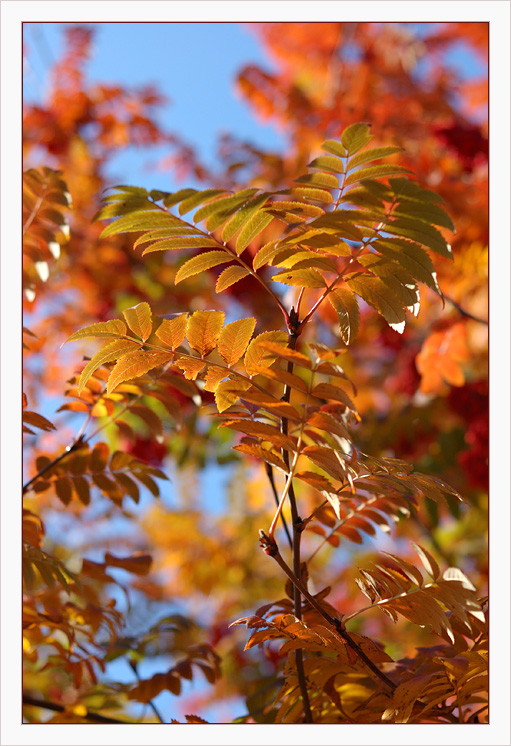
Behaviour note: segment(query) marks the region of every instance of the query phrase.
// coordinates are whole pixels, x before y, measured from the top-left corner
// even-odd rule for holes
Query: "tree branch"
[[[23,704],[29,706],[37,707],[57,712],[65,712],[67,708],[62,705],[36,698],[23,694]],[[84,715],[80,715],[81,718],[90,722],[96,723],[115,724],[131,724],[130,722],[108,717],[97,713],[88,712]]]

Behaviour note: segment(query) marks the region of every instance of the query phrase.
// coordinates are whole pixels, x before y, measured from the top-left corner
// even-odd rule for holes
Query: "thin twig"
[[[373,663],[355,641],[354,641],[346,630],[342,621],[331,616],[308,591],[299,578],[287,564],[282,557],[275,541],[271,539],[260,529],[260,543],[265,553],[274,558],[277,563],[296,587],[297,587],[314,609],[322,616],[344,641],[358,656],[369,669],[393,692],[396,688],[396,684]]]
[[[166,724],[166,721],[165,721],[155,705],[151,698],[148,703],[157,718],[161,724]],[[138,672],[136,663],[134,660],[128,659],[127,661],[130,667],[134,673],[138,681],[138,682],[142,682],[140,676]]]
[[[279,496],[276,487],[273,472],[273,468],[270,463],[265,463],[265,467],[266,471],[272,490],[277,506],[278,508],[279,502]],[[284,529],[289,543],[290,549],[292,549],[292,540],[289,529],[287,523],[283,514],[281,514],[281,518]]]
[[[489,322],[486,320],[480,318],[473,315],[458,304],[455,300],[448,296],[444,294],[444,299],[452,305],[462,316],[482,324],[488,326]]]
[[[23,694],[23,704],[29,706],[37,707],[57,712],[65,712],[67,708],[62,705],[32,697],[28,695]],[[94,723],[117,724],[131,724],[130,722],[104,716],[100,714],[87,711],[86,715],[79,715],[80,718]]]

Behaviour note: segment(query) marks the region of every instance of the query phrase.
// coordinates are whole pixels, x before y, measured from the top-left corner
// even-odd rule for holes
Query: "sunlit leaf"
[[[182,265],[176,274],[174,281],[176,285],[189,277],[196,275],[218,265],[232,261],[232,257],[225,251],[210,251],[191,258]]]
[[[244,362],[247,373],[251,376],[256,375],[259,368],[263,368],[270,367],[277,359],[277,355],[261,347],[260,342],[275,342],[284,345],[287,341],[287,333],[280,331],[270,331],[261,333],[251,341],[246,352]]]
[[[114,367],[108,380],[107,389],[107,394],[110,394],[121,382],[132,380],[151,370],[167,363],[170,359],[170,354],[161,352],[147,352],[139,350],[131,354],[127,355],[120,359]]]
[[[147,302],[142,302],[135,306],[122,311],[128,325],[132,331],[144,341],[146,341],[150,335],[152,330],[152,314],[150,306]]]
[[[115,319],[105,322],[100,322],[81,329],[74,333],[66,340],[67,342],[89,337],[108,337],[121,338],[126,334],[127,328],[125,323],[119,319]]]
[[[218,278],[215,289],[218,294],[245,277],[249,274],[249,271],[243,267],[236,265],[231,265],[231,266],[222,271]]]
[[[229,367],[234,364],[243,356],[251,338],[256,324],[256,318],[246,318],[227,324],[221,331],[218,341],[218,351]]]
[[[224,313],[220,311],[209,310],[207,311],[196,311],[189,317],[187,325],[187,338],[191,348],[202,357],[206,356],[215,348],[222,329],[225,317]]]
[[[351,344],[357,336],[360,317],[357,300],[353,293],[345,289],[337,289],[329,293],[327,297],[329,301],[339,316],[339,325],[341,337],[347,345]]]
[[[79,380],[78,389],[80,394],[92,374],[103,364],[109,362],[116,360],[129,353],[139,348],[140,344],[135,341],[124,339],[111,342],[104,347],[90,360],[83,370]]]

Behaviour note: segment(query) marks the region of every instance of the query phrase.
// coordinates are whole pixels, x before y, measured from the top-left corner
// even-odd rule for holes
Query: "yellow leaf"
[[[142,302],[135,306],[127,309],[122,312],[131,330],[145,342],[151,334],[152,328],[152,315],[150,305],[146,302]]]
[[[193,257],[187,261],[181,266],[176,275],[174,280],[176,285],[189,277],[196,275],[218,265],[232,261],[232,256],[227,251],[222,250],[218,251],[212,251]]]
[[[256,323],[256,319],[251,317],[227,324],[221,331],[218,341],[218,351],[229,367],[234,365],[243,355],[252,336]]]
[[[225,381],[221,381],[216,388],[215,393],[215,401],[219,412],[221,413],[238,402],[240,398],[240,394],[235,392],[246,390],[251,386],[250,382],[237,376],[233,378]]]
[[[170,353],[154,352],[146,352],[139,350],[130,355],[127,355],[120,359],[112,371],[108,380],[107,389],[107,394],[110,394],[120,383],[134,379],[155,368],[159,367],[170,360]]]
[[[179,369],[183,370],[186,380],[195,380],[204,367],[205,363],[202,359],[182,357],[177,360],[175,364]]]
[[[322,288],[326,287],[326,283],[322,275],[315,269],[304,269],[288,270],[277,274],[272,277],[272,281],[279,282],[288,285],[309,288]]]
[[[106,322],[100,322],[81,329],[71,335],[66,341],[67,342],[89,337],[109,337],[120,338],[126,334],[126,325],[121,319],[114,319]]]
[[[276,354],[265,349],[259,344],[262,342],[275,342],[284,345],[287,341],[287,333],[280,331],[264,332],[251,341],[245,355],[245,367],[247,372],[251,377],[257,374],[259,368],[264,368],[269,367],[274,363],[277,358]]]
[[[92,358],[82,371],[79,381],[78,388],[80,394],[92,374],[102,365],[107,362],[110,362],[124,356],[126,354],[139,348],[140,346],[136,341],[132,341],[125,339],[115,340],[104,347]]]
[[[209,310],[207,311],[195,311],[188,320],[187,329],[187,338],[191,348],[202,357],[210,353],[215,347],[221,332],[225,317],[224,313],[220,311]]]
[[[341,337],[345,344],[348,345],[354,340],[358,332],[359,324],[359,312],[357,300],[353,293],[344,289],[339,289],[331,292],[327,297],[332,306],[338,314]]]
[[[215,392],[220,382],[228,375],[227,371],[223,368],[213,366],[209,366],[207,370],[206,374],[204,378],[204,388],[206,391]]]
[[[231,266],[222,271],[218,278],[215,289],[218,294],[245,277],[249,274],[249,270],[237,265],[231,265]]]
[[[188,317],[188,313],[182,313],[171,319],[163,319],[155,333],[158,338],[173,350],[181,345],[185,337]]]
[[[403,333],[405,325],[405,311],[401,303],[392,290],[384,284],[381,278],[371,277],[364,275],[346,280],[351,289],[385,318],[390,327],[399,333]]]

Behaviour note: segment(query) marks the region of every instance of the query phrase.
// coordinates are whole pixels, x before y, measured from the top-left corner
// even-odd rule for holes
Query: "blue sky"
[[[237,74],[246,63],[262,64],[269,70],[271,66],[254,32],[249,26],[238,23],[100,23],[86,25],[95,29],[95,49],[86,71],[92,80],[133,87],[153,83],[171,100],[159,111],[158,120],[169,130],[179,133],[183,139],[198,148],[198,154],[207,165],[213,165],[219,133],[231,131],[261,147],[280,150],[285,146],[285,137],[272,125],[256,120],[247,105],[235,94],[234,83]],[[27,100],[42,101],[48,85],[47,71],[60,56],[63,48],[63,30],[68,24],[24,24],[24,35],[27,57],[24,73],[24,94]],[[164,148],[150,148],[141,153],[131,149],[116,157],[109,172],[112,176],[151,188],[173,189],[182,186],[170,181],[169,174],[147,170],[143,164],[150,160],[154,162],[169,151]]]
[[[248,105],[236,94],[234,82],[240,70],[248,63],[258,64],[271,72],[272,64],[252,27],[239,23],[91,23],[86,25],[95,29],[95,47],[87,68],[91,80],[132,87],[153,83],[170,101],[159,111],[158,119],[167,131],[176,132],[188,143],[196,147],[200,159],[208,166],[214,166],[218,137],[223,132],[230,132],[263,148],[283,151],[287,138],[272,124],[256,119]],[[48,86],[48,71],[62,53],[65,27],[73,24],[57,23],[24,23],[24,40],[27,53],[24,72],[24,94],[27,100],[42,101]],[[152,148],[142,151],[130,148],[118,154],[112,161],[108,174],[114,183],[127,182],[150,188],[172,190],[183,187],[170,173],[148,169],[148,163],[154,163],[169,152],[166,148]],[[464,78],[485,73],[484,66],[464,43],[458,43],[448,55],[449,64]],[[426,33],[433,24],[406,24],[420,35]],[[194,186],[193,180],[187,179],[187,184]]]

